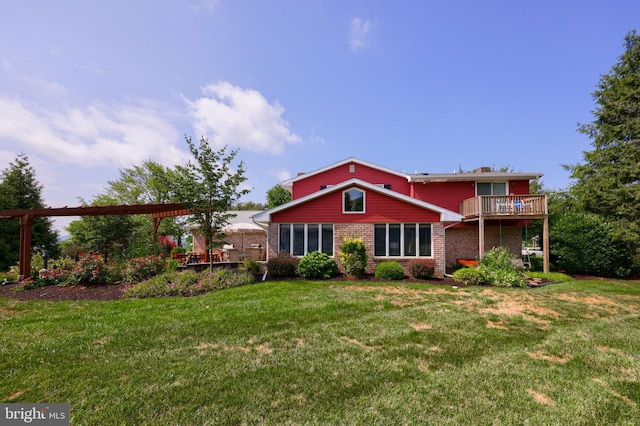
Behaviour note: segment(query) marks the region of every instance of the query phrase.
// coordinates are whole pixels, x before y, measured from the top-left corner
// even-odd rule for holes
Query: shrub
[[[185,254],[187,251],[185,247],[180,246],[176,246],[171,249],[171,254],[172,258],[175,254]]]
[[[385,261],[376,265],[375,272],[375,276],[382,279],[389,280],[400,280],[404,278],[404,272],[402,266],[398,262],[394,261]]]
[[[251,284],[255,282],[255,275],[238,271],[232,271],[225,269],[218,269],[213,271],[207,271],[201,274],[201,286],[208,291],[213,290],[219,290]]]
[[[248,259],[243,260],[242,264],[239,266],[238,271],[253,275],[258,275],[263,273],[263,268],[261,264],[256,261],[252,259]]]
[[[193,271],[189,271],[179,272],[175,271],[155,276],[144,282],[133,285],[126,285],[124,292],[125,297],[141,298],[154,297],[177,296],[194,296],[202,293],[250,284],[254,282],[254,275],[220,269],[219,270],[209,271],[199,274]]]
[[[486,278],[481,270],[474,268],[462,268],[455,271],[452,276],[455,281],[464,285],[478,285],[486,283]]]
[[[408,270],[411,276],[417,279],[429,279],[433,277],[435,269],[432,261],[423,260],[421,261],[411,261],[408,265]]]
[[[523,272],[517,269],[513,261],[516,257],[505,247],[497,247],[490,250],[481,257],[477,269],[480,270],[485,277],[487,282],[497,286],[508,287],[522,287],[526,286],[526,279]]]
[[[144,281],[165,271],[166,265],[165,260],[161,257],[154,255],[131,259],[130,259],[125,269],[124,277],[127,282],[134,283]]]
[[[18,276],[18,274],[17,273],[9,272],[0,272],[0,285],[6,285],[13,282],[17,280]]]
[[[345,237],[340,247],[339,257],[342,267],[346,274],[358,277],[364,275],[366,268],[368,258],[363,239],[359,237]]]
[[[281,252],[275,258],[270,258],[267,263],[267,267],[270,275],[274,277],[292,277],[296,276],[297,269],[298,263],[298,259],[292,257],[289,253],[285,252]]]
[[[93,254],[88,254],[83,256],[75,263],[64,284],[73,285],[77,284],[86,285],[94,285],[106,283],[108,273],[106,266],[103,260],[100,256]]]
[[[51,276],[45,276],[47,277],[29,278],[22,281],[18,285],[11,289],[11,291],[16,292],[24,291],[46,286],[55,285],[59,284],[56,278]]]
[[[551,250],[556,266],[570,273],[592,274],[602,276],[626,277],[631,273],[633,266],[633,254],[629,247],[620,241],[612,225],[596,215],[582,212],[566,211],[553,224],[550,232]]]
[[[315,251],[306,254],[300,261],[298,264],[298,274],[306,279],[321,279],[319,278],[327,279],[339,273],[336,261],[327,254],[319,251]]]
[[[158,275],[144,282],[134,285],[126,285],[124,291],[125,297],[133,297],[140,298],[170,296],[190,296],[200,293],[200,289],[198,285],[199,277],[197,273],[193,271],[189,271],[179,272],[175,271],[166,274]]]

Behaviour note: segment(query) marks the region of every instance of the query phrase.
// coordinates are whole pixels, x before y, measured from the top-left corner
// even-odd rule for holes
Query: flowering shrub
[[[155,255],[131,259],[130,259],[125,269],[124,277],[127,282],[134,283],[140,282],[151,278],[165,271],[166,265],[163,258]]]
[[[177,246],[175,242],[165,235],[163,234],[159,237],[158,242],[162,254],[167,255],[171,253],[173,248]]]
[[[342,267],[346,274],[358,277],[364,275],[366,268],[368,256],[367,257],[366,248],[363,239],[359,237],[345,237],[340,247],[339,257]]]
[[[250,274],[242,273],[220,269],[222,270],[209,271],[199,274],[193,271],[175,272],[171,272],[156,276],[144,282],[138,284],[125,286],[124,295],[128,297],[141,298],[171,296],[192,296],[211,291],[250,284],[254,282],[254,277]]]
[[[77,261],[74,265],[65,281],[65,284],[72,285],[76,284],[89,285],[103,284],[107,282],[108,271],[104,262],[100,256],[93,254],[86,254]]]
[[[300,261],[298,265],[298,274],[306,279],[315,279],[322,278],[326,279],[338,274],[338,269],[336,261],[327,254],[319,251],[315,251],[306,254]]]
[[[434,266],[432,261],[426,260],[419,261],[418,260],[409,262],[407,267],[409,272],[411,276],[417,279],[428,279],[432,278],[435,270]]]
[[[16,286],[11,289],[11,291],[16,292],[24,291],[46,286],[59,284],[54,278],[50,277],[41,277],[39,278],[29,278],[22,281]]]

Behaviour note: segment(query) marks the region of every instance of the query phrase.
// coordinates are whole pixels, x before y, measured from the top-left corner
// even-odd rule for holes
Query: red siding
[[[271,221],[277,223],[347,223],[351,222],[370,223],[417,222],[440,222],[440,214],[366,189],[366,214],[342,214],[342,191],[336,191],[303,204],[272,215]]]
[[[294,200],[318,191],[322,185],[335,185],[350,179],[356,178],[372,184],[391,184],[391,190],[405,195],[409,195],[409,183],[405,177],[392,174],[357,163],[347,163],[321,173],[304,178],[293,183],[292,199]],[[355,164],[355,172],[350,174],[349,170],[349,164]]]
[[[460,212],[460,202],[469,198],[475,197],[475,184],[469,180],[465,182],[446,182],[414,183],[414,198],[436,205],[455,212]]]
[[[460,212],[460,203],[466,199],[475,197],[475,181],[465,181],[463,182],[445,182],[413,183],[413,197],[420,200],[431,203],[436,205],[456,212]],[[529,194],[529,180],[518,180],[509,182],[509,194]]]
[[[510,181],[510,194],[529,194],[529,181],[527,180],[519,180],[515,181]]]

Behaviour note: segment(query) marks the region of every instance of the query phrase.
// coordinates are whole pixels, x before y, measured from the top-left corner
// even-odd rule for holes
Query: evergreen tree
[[[24,154],[19,154],[14,161],[2,172],[0,184],[0,209],[17,209],[40,208],[45,207],[42,197],[42,185],[36,180],[35,171],[29,162],[28,157]],[[5,270],[17,263],[19,256],[20,227],[18,219],[0,219],[0,270]],[[49,218],[41,217],[34,219],[32,227],[32,247],[46,251],[50,257],[56,257],[59,249],[57,232],[53,230],[52,224]]]
[[[614,226],[616,239],[625,241],[631,249],[640,249],[640,209],[637,205],[640,201],[640,38],[634,30],[626,35],[624,44],[625,50],[608,74],[602,75],[593,96],[597,106],[593,113],[594,119],[591,123],[580,125],[579,130],[591,138],[593,150],[584,152],[584,163],[567,167],[572,171],[572,177],[576,180],[571,191],[587,212],[598,214]]]

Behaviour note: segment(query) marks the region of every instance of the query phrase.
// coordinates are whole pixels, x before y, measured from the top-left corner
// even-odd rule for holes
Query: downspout
[[[450,278],[453,276],[452,275],[446,273],[446,230],[451,227],[455,226],[461,223],[463,221],[459,221],[444,227],[443,230],[443,263],[444,271],[443,275]]]

